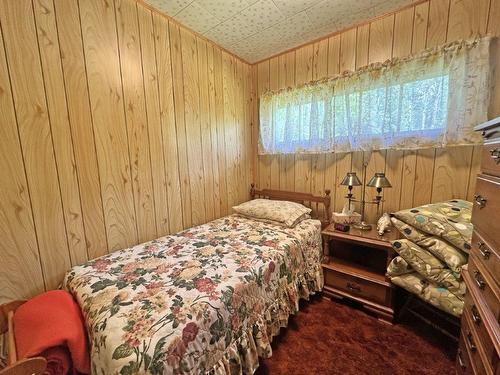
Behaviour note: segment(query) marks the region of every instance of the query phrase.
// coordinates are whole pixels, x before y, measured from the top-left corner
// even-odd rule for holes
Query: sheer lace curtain
[[[472,131],[473,126],[486,121],[490,90],[490,74],[489,59],[490,37],[469,41],[460,41],[436,48],[408,58],[390,60],[383,64],[376,64],[354,72],[345,73],[331,79],[311,83],[298,87],[265,93],[260,99],[260,135],[259,154],[338,152],[385,149],[410,149],[481,143],[481,136]]]

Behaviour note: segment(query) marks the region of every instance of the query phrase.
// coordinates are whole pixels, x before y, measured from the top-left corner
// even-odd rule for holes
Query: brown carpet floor
[[[300,313],[290,318],[288,327],[272,340],[273,354],[271,358],[262,361],[255,375],[341,374],[345,375],[356,374],[415,374],[455,374],[454,363],[457,347],[456,343],[442,334],[408,315],[407,321],[403,320],[398,324],[392,326],[382,322],[360,310],[344,304],[324,299],[319,296],[308,302],[302,303]]]

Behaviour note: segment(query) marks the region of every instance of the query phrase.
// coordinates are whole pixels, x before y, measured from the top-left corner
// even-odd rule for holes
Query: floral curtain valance
[[[455,42],[402,59],[393,59],[381,64],[374,64],[354,72],[347,72],[334,78],[309,83],[299,87],[267,92],[260,99],[260,131],[259,154],[342,152],[393,148],[400,149],[409,149],[480,143],[482,138],[471,129],[476,125],[487,120],[490,91],[490,74],[489,53],[491,38],[486,37],[479,39]]]

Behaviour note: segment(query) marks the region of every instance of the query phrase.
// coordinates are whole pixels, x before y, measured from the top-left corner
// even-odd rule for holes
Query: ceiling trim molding
[[[253,63],[248,62],[248,61],[223,47],[219,44],[212,40],[186,26],[171,16],[157,9],[149,4],[144,0],[134,0],[139,4],[165,18],[169,21],[187,30],[192,33],[197,37],[210,43],[233,57],[250,66],[255,66],[261,63],[299,49],[305,46],[316,43],[322,40],[330,38],[356,28],[367,25],[383,18],[427,2],[430,4],[430,0],[417,0],[411,3],[367,20],[344,28],[323,36],[301,44],[297,46],[275,54],[263,59],[257,61]]]

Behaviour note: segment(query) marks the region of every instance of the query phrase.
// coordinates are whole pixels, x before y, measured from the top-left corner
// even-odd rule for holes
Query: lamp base
[[[352,227],[357,229],[364,230],[370,230],[372,229],[372,225],[370,224],[368,224],[363,221],[364,222],[352,224]]]

